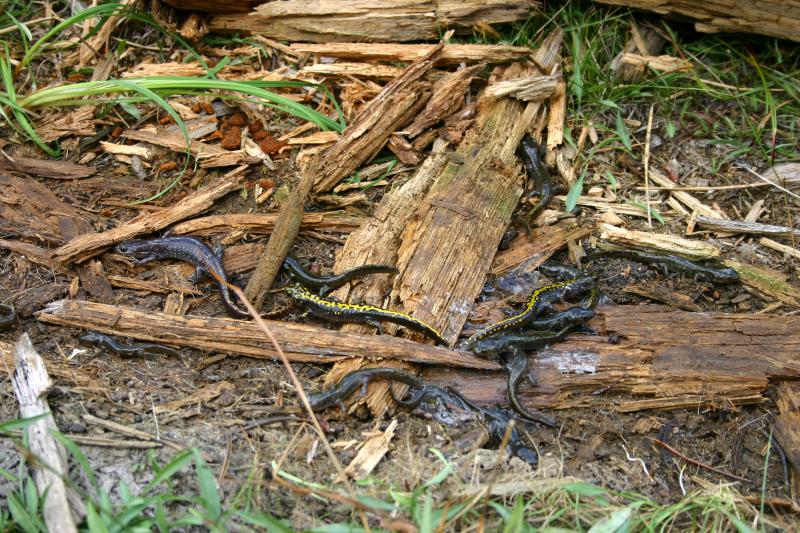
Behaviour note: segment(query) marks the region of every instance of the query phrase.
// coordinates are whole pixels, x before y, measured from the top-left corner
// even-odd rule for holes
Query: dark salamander
[[[16,313],[15,309],[12,305],[8,304],[0,304],[0,330],[9,329],[13,327],[16,322]]]
[[[327,320],[341,322],[357,322],[370,324],[382,331],[379,322],[385,321],[394,323],[422,333],[433,339],[438,343],[448,345],[447,341],[432,327],[425,323],[406,314],[368,305],[349,304],[323,298],[311,292],[298,283],[286,289],[288,295],[303,306],[314,315]]]
[[[590,276],[577,278],[559,282],[536,289],[531,295],[523,312],[493,324],[475,333],[466,341],[466,345],[470,346],[481,340],[503,332],[522,328],[534,320],[552,301],[573,296],[592,290],[596,283],[596,279]]]
[[[357,389],[361,388],[360,397],[363,397],[371,380],[385,380],[398,381],[415,388],[422,387],[422,382],[415,375],[397,369],[387,368],[368,368],[355,371],[348,374],[332,388],[326,391],[310,395],[309,402],[313,411],[320,411],[338,405],[345,412],[344,401],[352,395]]]
[[[526,197],[526,201],[534,196],[538,196],[539,200],[532,208],[526,218],[528,227],[536,217],[549,203],[553,195],[553,187],[548,169],[544,165],[540,156],[540,147],[533,138],[529,136],[524,136],[518,148],[517,152],[523,163],[528,178],[533,184],[532,189]]]
[[[327,276],[316,276],[308,271],[293,257],[287,256],[284,263],[284,267],[288,270],[289,274],[299,283],[307,288],[315,291],[322,296],[354,279],[368,274],[379,273],[397,273],[398,271],[395,267],[388,265],[365,265],[357,267],[337,275]]]
[[[733,269],[714,262],[697,262],[678,256],[631,249],[615,249],[611,250],[603,250],[592,253],[589,257],[619,257],[642,263],[649,264],[661,269],[666,275],[670,270],[692,275],[696,281],[703,281],[724,284],[735,283],[739,281],[739,274]]]
[[[110,350],[122,356],[139,356],[148,353],[155,353],[175,356],[180,353],[176,350],[167,346],[150,343],[140,343],[122,344],[110,336],[97,332],[90,332],[81,337],[81,341],[103,348]]]
[[[135,264],[142,264],[156,260],[167,259],[175,259],[184,261],[194,264],[197,269],[191,279],[196,282],[206,277],[213,279],[217,282],[222,300],[229,313],[233,316],[249,319],[250,315],[245,309],[241,308],[233,302],[228,287],[214,278],[210,273],[211,271],[222,280],[228,283],[228,278],[221,259],[221,252],[218,256],[202,241],[194,237],[188,236],[169,236],[150,240],[130,240],[119,243],[115,248],[116,252],[132,258]]]
[[[528,355],[521,351],[517,351],[511,356],[510,360],[507,364],[508,373],[507,390],[507,395],[510,403],[515,410],[525,418],[534,421],[541,423],[550,427],[558,426],[555,420],[537,411],[529,409],[522,405],[517,396],[519,385],[526,376],[528,376],[529,360]],[[532,378],[531,380],[533,385],[537,384]]]

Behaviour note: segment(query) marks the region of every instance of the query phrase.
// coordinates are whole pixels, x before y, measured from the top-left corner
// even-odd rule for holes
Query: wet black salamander
[[[249,318],[250,314],[245,309],[241,308],[233,302],[228,287],[212,276],[210,271],[227,283],[228,279],[221,258],[221,254],[217,255],[202,241],[194,237],[188,236],[169,236],[150,240],[130,240],[119,243],[115,248],[116,252],[132,258],[135,264],[143,264],[151,261],[163,259],[176,259],[195,264],[196,270],[191,279],[196,282],[206,277],[213,279],[217,282],[223,303],[231,315],[241,318]]]
[[[522,140],[518,148],[517,152],[523,163],[528,177],[533,183],[533,188],[527,196],[526,201],[535,195],[539,196],[539,201],[535,204],[527,215],[526,220],[528,227],[535,218],[549,203],[553,195],[553,187],[548,169],[544,165],[540,156],[540,147],[533,138],[529,136],[525,136]]]
[[[590,290],[595,286],[596,282],[595,278],[588,276],[577,278],[559,282],[539,288],[533,291],[523,312],[495,323],[473,334],[466,342],[467,347],[472,346],[479,341],[499,334],[503,332],[522,328],[537,318],[541,311],[545,309],[552,301],[577,295]]]
[[[507,365],[508,372],[507,395],[510,403],[517,413],[530,420],[539,422],[550,427],[556,427],[557,423],[554,419],[534,410],[529,409],[522,405],[517,396],[519,386],[523,379],[528,376],[529,360],[528,356],[524,352],[518,351],[512,355],[510,360]],[[531,379],[531,384],[536,385],[535,381]]]
[[[692,275],[696,281],[703,281],[724,284],[735,283],[739,281],[739,275],[734,269],[712,262],[697,262],[678,256],[631,249],[614,249],[612,250],[601,250],[591,254],[589,258],[602,257],[619,257],[642,263],[649,264],[662,269],[666,275],[670,269],[676,272],[680,272]]]
[[[381,332],[379,321],[391,322],[422,333],[433,339],[438,343],[448,345],[447,341],[443,339],[440,333],[427,324],[406,314],[368,305],[364,305],[343,303],[323,298],[311,292],[298,283],[286,289],[288,295],[306,308],[314,315],[327,320],[342,322],[356,322],[365,323],[375,326]]]
[[[368,368],[355,371],[348,374],[331,389],[326,391],[310,395],[308,399],[313,411],[320,411],[338,405],[345,411],[344,401],[354,393],[357,389],[361,388],[360,397],[363,397],[370,382],[377,379],[397,381],[415,388],[422,386],[422,382],[414,375],[397,369],[387,368]]]
[[[0,330],[9,329],[15,325],[16,321],[16,313],[15,309],[12,305],[8,304],[0,304]]]
[[[290,275],[299,283],[305,287],[315,291],[322,296],[356,278],[375,273],[392,273],[396,274],[398,271],[395,267],[388,265],[374,265],[370,264],[357,267],[337,275],[327,276],[316,276],[308,271],[293,257],[287,256],[284,263],[284,267],[288,270]]]
[[[81,337],[81,341],[103,348],[110,350],[122,356],[140,356],[146,353],[155,353],[175,356],[180,353],[176,350],[167,346],[150,343],[140,343],[122,344],[110,336],[97,332],[90,332]]]

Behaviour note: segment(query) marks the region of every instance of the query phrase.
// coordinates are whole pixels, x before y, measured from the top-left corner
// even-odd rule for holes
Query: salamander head
[[[134,239],[121,242],[116,245],[114,249],[117,253],[128,256],[135,257],[142,255],[149,254],[151,250],[148,250],[149,245],[149,241],[138,239]]]

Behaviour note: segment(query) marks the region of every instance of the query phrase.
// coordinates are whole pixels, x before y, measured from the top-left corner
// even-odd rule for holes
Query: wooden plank
[[[531,367],[539,382],[537,388],[525,383],[520,389],[520,398],[527,406],[554,409],[589,407],[628,411],[760,402],[772,379],[800,379],[800,317],[743,314],[701,313],[681,311],[658,305],[601,307],[590,324],[599,335],[573,334],[564,341],[532,356]],[[432,370],[425,375],[434,384],[457,384],[463,393],[482,404],[505,403],[505,374],[486,372],[473,373],[449,370]]]
[[[192,316],[180,316],[151,311],[146,312],[123,306],[117,306],[77,300],[62,300],[51,303],[36,316],[39,320],[48,323],[84,328],[158,343],[231,353],[260,358],[279,359],[274,348],[257,325],[249,321],[227,318]],[[267,325],[274,333],[290,361],[299,362],[330,363],[355,356],[396,358],[427,364],[442,364],[487,369],[498,368],[498,364],[467,354],[387,335],[355,335],[308,325],[267,320]]]

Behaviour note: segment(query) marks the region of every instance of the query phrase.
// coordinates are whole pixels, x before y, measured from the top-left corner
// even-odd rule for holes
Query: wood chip
[[[101,141],[100,144],[105,152],[115,155],[122,155],[137,156],[143,159],[148,160],[152,158],[153,154],[153,150],[143,145],[127,145]]]
[[[632,247],[644,247],[676,254],[695,259],[706,259],[717,258],[721,256],[721,251],[717,246],[703,241],[686,239],[667,234],[659,234],[647,231],[630,230],[600,223],[599,227],[601,239],[614,243]]]
[[[767,235],[775,237],[800,237],[800,230],[783,226],[778,226],[752,222],[711,218],[697,215],[693,217],[695,222],[703,228],[726,233],[735,234],[744,234]]]
[[[554,95],[560,80],[560,76],[547,75],[543,76],[539,75],[521,79],[495,82],[487,86],[486,90],[486,94],[493,97],[510,96],[525,101],[538,101],[547,99]]]
[[[80,179],[88,177],[94,174],[97,169],[93,167],[61,160],[47,160],[18,156],[9,157],[5,154],[0,153],[0,170],[12,170],[31,175],[54,179]]]
[[[417,44],[392,44],[372,43],[366,46],[362,43],[329,43],[321,44],[295,43],[291,45],[291,50],[298,54],[315,54],[319,56],[334,57],[364,61],[383,61],[390,62],[394,61],[413,62],[423,57],[431,50],[434,45]],[[531,54],[531,49],[527,47],[500,45],[458,44],[448,44],[443,51],[438,64],[445,66],[457,65],[463,63],[504,63],[525,58]]]
[[[66,113],[61,112],[53,114],[50,119],[40,124],[35,130],[45,144],[66,136],[92,136],[96,135],[93,106],[83,106]]]
[[[398,423],[394,418],[389,425],[384,431],[369,437],[363,444],[357,455],[345,469],[343,472],[354,479],[363,479],[371,473],[388,451],[390,443],[394,436]]]

